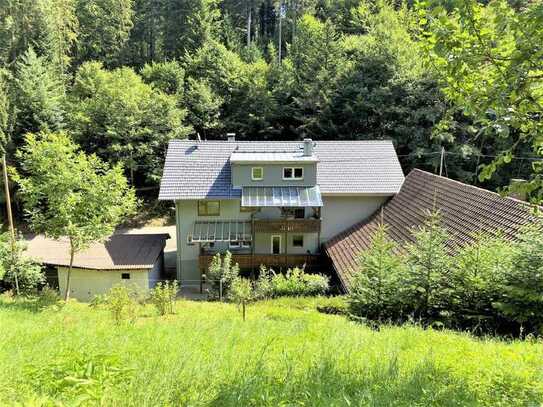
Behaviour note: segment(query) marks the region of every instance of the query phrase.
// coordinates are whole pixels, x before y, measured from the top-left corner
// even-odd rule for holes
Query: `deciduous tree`
[[[93,155],[87,155],[79,150],[76,144],[64,133],[41,133],[37,135],[29,134],[25,137],[26,144],[18,151],[17,157],[20,161],[21,168],[20,172],[14,171],[14,179],[19,185],[19,191],[30,226],[34,231],[55,239],[67,239],[69,243],[69,253],[70,261],[67,275],[65,299],[70,297],[70,278],[75,254],[88,247],[91,243],[107,239],[125,216],[134,212],[136,207],[136,200],[134,190],[130,188],[120,165],[111,167]]]

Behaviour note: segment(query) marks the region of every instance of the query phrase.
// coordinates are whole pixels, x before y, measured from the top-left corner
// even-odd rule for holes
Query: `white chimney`
[[[312,156],[313,154],[313,143],[312,139],[308,138],[305,138],[303,141],[303,155],[306,156]]]
[[[227,141],[231,142],[235,142],[235,139],[236,133],[227,133]]]

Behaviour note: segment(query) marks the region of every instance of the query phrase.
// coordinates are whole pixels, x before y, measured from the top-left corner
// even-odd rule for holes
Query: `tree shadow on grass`
[[[291,405],[336,406],[350,405],[389,406],[433,405],[446,406],[466,406],[479,404],[476,395],[471,392],[464,380],[454,377],[448,372],[431,361],[423,361],[406,373],[400,374],[397,359],[392,358],[389,362],[383,361],[382,365],[362,369],[358,372],[350,371],[340,371],[336,366],[336,362],[329,359],[324,359],[307,370],[282,378],[261,367],[247,372],[220,386],[215,398],[210,404],[216,406],[259,405]]]
[[[39,313],[44,311],[53,307],[60,309],[63,303],[59,301],[53,303],[46,301],[41,300],[38,296],[35,298],[22,298],[4,299],[0,298],[0,310],[18,311],[22,311],[34,313]]]

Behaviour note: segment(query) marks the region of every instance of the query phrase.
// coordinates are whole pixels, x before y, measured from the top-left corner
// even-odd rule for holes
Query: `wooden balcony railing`
[[[318,233],[321,228],[321,219],[271,219],[269,220],[259,219],[254,221],[254,233],[283,233],[287,232],[291,233]]]
[[[320,255],[300,254],[273,254],[232,254],[232,260],[234,263],[238,263],[241,269],[248,269],[257,268],[262,264],[267,267],[276,268],[285,268],[306,266],[306,269],[313,269],[318,267]],[[208,253],[199,255],[199,268],[205,273],[212,259],[213,255]]]

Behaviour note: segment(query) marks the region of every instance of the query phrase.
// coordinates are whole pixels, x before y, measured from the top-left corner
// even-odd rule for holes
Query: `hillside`
[[[243,322],[235,306],[228,304],[178,301],[174,316],[158,317],[152,307],[143,308],[136,323],[116,326],[106,310],[93,309],[83,304],[71,303],[61,309],[48,309],[38,312],[27,304],[0,299],[0,405],[190,405],[194,406],[281,405],[337,406],[350,405],[508,405],[535,405],[543,401],[543,343],[535,341],[517,341],[481,340],[459,333],[426,331],[416,327],[385,327],[377,332],[341,317],[322,314],[315,310],[316,300],[276,300],[249,306],[247,322]]]

